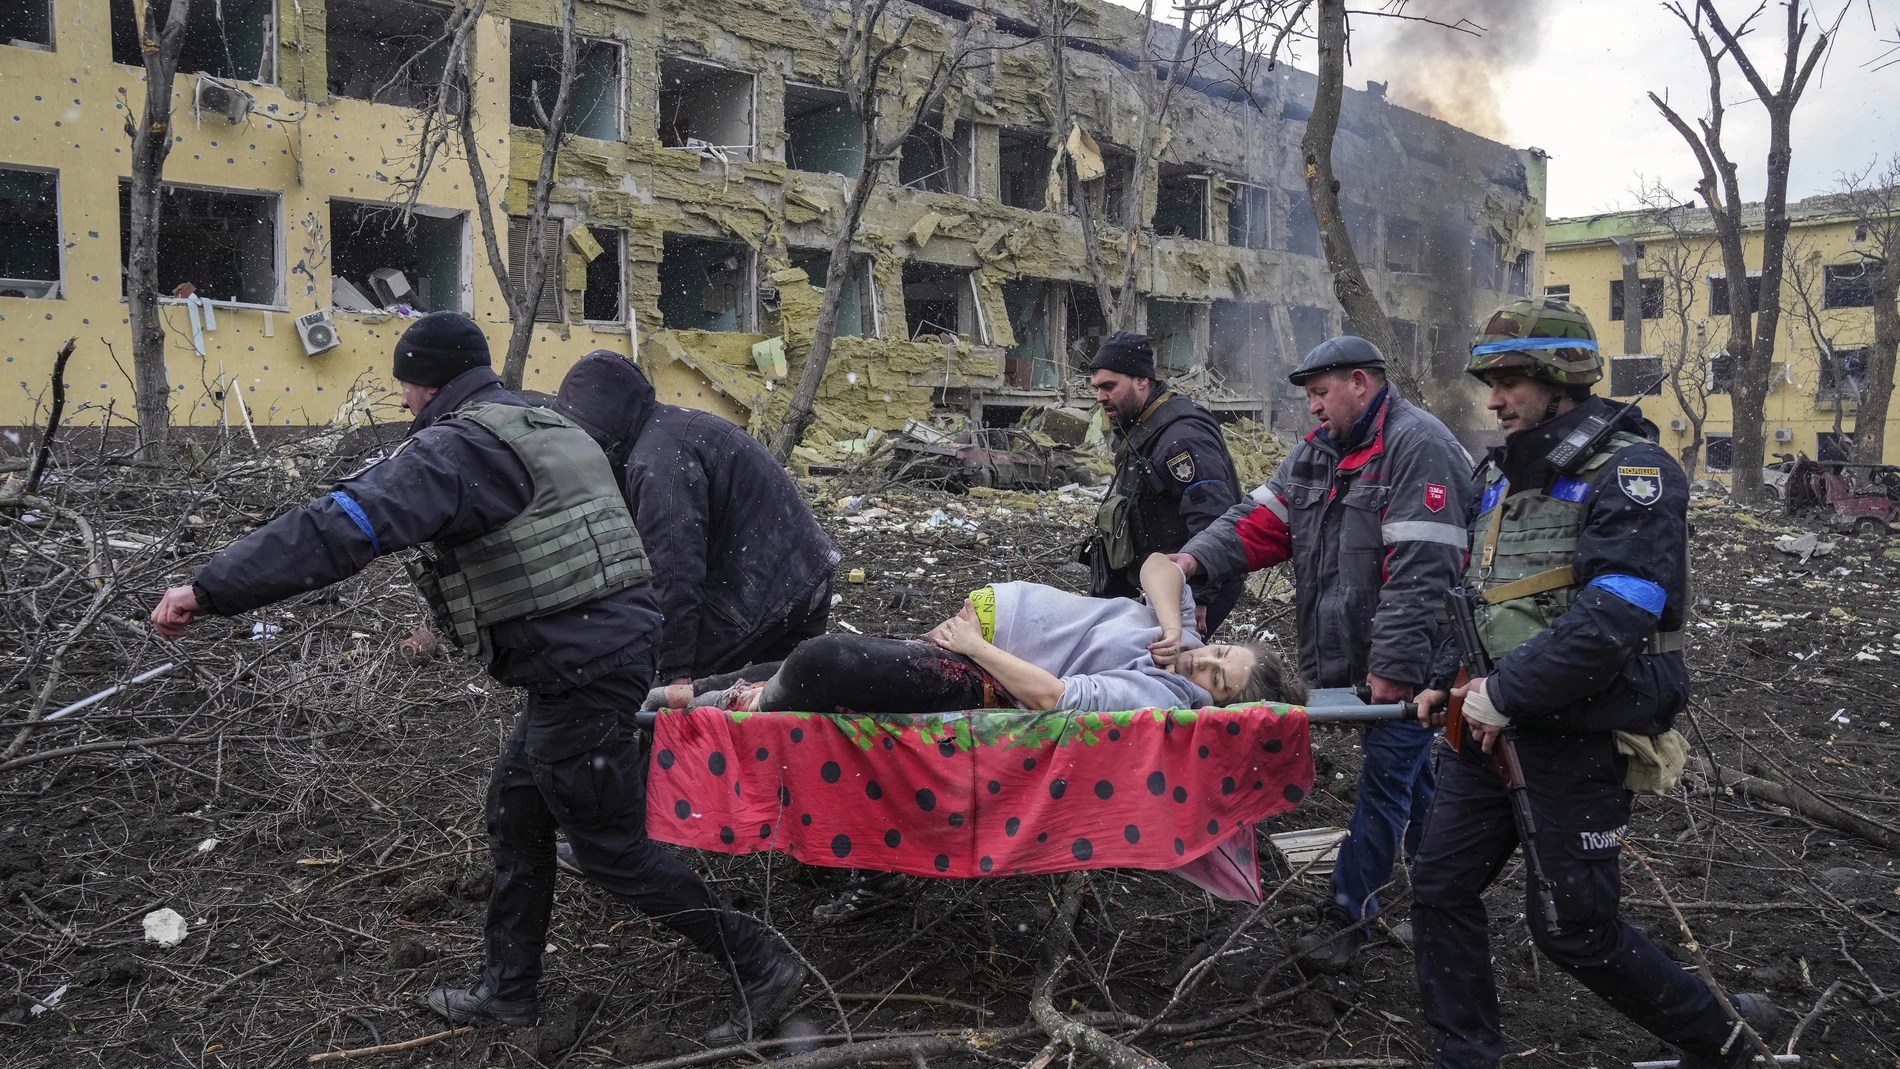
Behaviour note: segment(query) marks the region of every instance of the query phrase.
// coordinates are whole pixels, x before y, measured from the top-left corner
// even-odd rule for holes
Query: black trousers
[[[761,696],[762,709],[821,712],[873,711],[900,715],[982,708],[998,695],[990,678],[971,658],[945,650],[928,641],[829,633],[801,643],[781,661],[751,665],[737,671],[697,681],[696,690],[723,688],[741,681],[770,680]]]
[[[646,693],[651,670],[615,674],[551,697],[530,693],[526,708],[504,747],[491,778],[486,814],[495,877],[485,927],[484,984],[501,999],[534,999],[540,974],[555,885],[554,832],[559,827],[573,846],[577,862],[591,881],[682,935],[742,977],[765,969],[777,954],[765,929],[750,917],[729,910],[684,863],[645,834],[645,745],[633,717]]]
[[[1618,915],[1620,836],[1626,831],[1633,795],[1622,787],[1625,764],[1608,733],[1517,739],[1537,831],[1537,851],[1553,886],[1559,925],[1549,929],[1533,892],[1527,888],[1526,914],[1533,942],[1544,955],[1645,1030],[1691,1054],[1714,1057],[1728,1037],[1731,1025],[1709,988]],[[1461,753],[1438,745],[1437,791],[1413,869],[1415,950],[1423,1013],[1437,1035],[1434,1065],[1440,1069],[1493,1069],[1504,1054],[1486,911],[1481,897],[1518,847],[1518,836],[1503,784],[1490,757],[1469,736]]]

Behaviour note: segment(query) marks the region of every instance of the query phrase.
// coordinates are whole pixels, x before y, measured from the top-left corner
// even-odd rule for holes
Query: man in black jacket
[[[1096,519],[1096,534],[1084,545],[1084,561],[1092,570],[1091,596],[1139,598],[1141,564],[1152,552],[1175,553],[1193,536],[1209,526],[1242,497],[1233,459],[1214,417],[1194,401],[1169,389],[1157,376],[1152,345],[1145,335],[1118,330],[1102,343],[1090,364],[1090,382],[1115,431],[1116,472]],[[1197,580],[1196,603],[1206,611],[1198,629],[1204,639],[1215,631],[1240,598],[1245,576],[1235,575],[1204,586]]]
[[[579,360],[563,379],[554,407],[597,440],[613,466],[651,562],[665,629],[658,646],[658,680],[679,684],[757,663],[782,660],[800,641],[824,633],[829,610],[831,582],[839,554],[812,514],[797,486],[765,449],[740,428],[715,414],[657,402],[653,387],[639,367],[617,354],[599,350]]]
[[[425,999],[430,1008],[450,1020],[532,1024],[538,1013],[537,986],[553,897],[555,828],[564,829],[591,878],[685,936],[732,971],[738,989],[728,1019],[707,1036],[714,1043],[732,1042],[776,1020],[795,998],[806,970],[779,952],[761,924],[726,908],[691,870],[645,835],[643,741],[633,719],[651,681],[660,622],[645,555],[607,466],[587,436],[550,411],[528,407],[499,385],[481,329],[465,315],[437,311],[409,326],[397,344],[393,367],[405,408],[417,414],[408,438],[383,460],[344,480],[330,494],[283,514],[210,558],[191,584],[168,589],[150,616],[160,635],[178,638],[200,613],[238,614],[346,579],[385,553],[427,545],[413,571],[449,639],[485,658],[491,677],[527,691],[526,704],[492,774],[486,814],[495,873],[485,929],[485,969],[473,988],[436,988]]]

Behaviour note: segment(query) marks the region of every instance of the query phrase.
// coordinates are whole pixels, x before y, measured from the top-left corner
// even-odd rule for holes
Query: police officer
[[[1097,531],[1084,546],[1084,558],[1091,568],[1091,595],[1099,597],[1140,597],[1139,566],[1152,552],[1173,553],[1240,499],[1240,485],[1232,458],[1214,416],[1190,399],[1172,391],[1157,378],[1153,349],[1147,336],[1118,330],[1103,342],[1091,362],[1091,384],[1115,431],[1116,472],[1096,518]],[[1244,578],[1235,574],[1217,583],[1197,584],[1196,602],[1206,608],[1202,637],[1211,634],[1238,601]]]
[[[1619,848],[1632,808],[1626,776],[1664,762],[1643,756],[1667,752],[1671,726],[1688,698],[1682,634],[1687,584],[1687,479],[1641,416],[1589,393],[1603,372],[1593,330],[1580,308],[1546,298],[1513,301],[1497,311],[1473,342],[1468,370],[1483,381],[1506,441],[1479,465],[1471,510],[1468,584],[1480,597],[1475,628],[1497,669],[1460,687],[1467,724],[1458,752],[1440,749],[1438,791],[1413,873],[1417,968],[1425,1019],[1437,1034],[1434,1066],[1461,1069],[1497,1066],[1504,1051],[1483,894],[1519,844],[1508,799],[1490,753],[1507,729],[1515,742],[1533,816],[1534,845],[1554,898],[1556,925],[1546,922],[1541,898],[1527,912],[1533,941],[1546,956],[1647,1031],[1685,1051],[1683,1065],[1707,1069],[1741,1064],[1754,1052],[1706,985],[1619,917]],[[1735,1008],[1761,1033],[1778,1024],[1778,1011],[1760,996],[1736,995]],[[1421,694],[1420,704],[1437,706],[1443,691]]]
[[[553,831],[563,828],[593,879],[688,938],[731,971],[738,991],[727,1019],[706,1038],[729,1043],[773,1022],[794,1001],[806,969],[779,952],[760,923],[724,907],[693,872],[644,834],[644,756],[633,718],[652,676],[660,623],[644,551],[605,459],[591,438],[551,411],[531,408],[500,386],[478,325],[459,313],[436,311],[411,324],[395,346],[394,369],[405,408],[417,414],[408,437],[388,458],[346,479],[327,495],[282,515],[211,557],[190,585],[168,589],[150,616],[160,635],[178,638],[199,614],[234,615],[341,581],[387,552],[423,546],[411,567],[445,634],[486,661],[491,677],[527,691],[525,707],[492,772],[486,815],[495,874],[485,929],[485,967],[474,987],[430,990],[425,1004],[452,1022],[533,1023],[554,883]]]
[[[600,442],[617,475],[654,571],[653,582],[666,623],[658,652],[659,680],[680,684],[758,663],[782,660],[801,640],[824,633],[830,606],[830,588],[839,552],[817,522],[794,481],[749,434],[715,414],[657,402],[652,385],[638,366],[617,354],[601,350],[583,357],[564,377],[554,407]]]
[[[1460,573],[1464,552],[1463,504],[1470,458],[1442,422],[1398,395],[1387,381],[1385,358],[1372,342],[1344,335],[1313,348],[1289,377],[1308,394],[1308,410],[1320,423],[1285,459],[1267,483],[1190,542],[1177,560],[1186,572],[1222,579],[1291,560],[1296,583],[1301,673],[1319,687],[1365,688],[1375,704],[1409,700],[1430,681],[1442,594]],[[1378,891],[1390,880],[1399,848],[1413,854],[1431,801],[1430,730],[1412,722],[1372,724],[1362,736],[1362,766],[1349,831],[1331,874],[1332,895],[1315,926],[1295,947],[1309,965],[1330,971],[1348,967],[1365,939],[1365,920],[1379,911]]]

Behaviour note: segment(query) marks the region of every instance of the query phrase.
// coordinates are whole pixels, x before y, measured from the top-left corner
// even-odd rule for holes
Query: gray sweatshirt
[[[1211,704],[1211,696],[1191,681],[1155,665],[1146,647],[1161,636],[1159,621],[1147,604],[1123,598],[1091,598],[1028,582],[996,583],[995,646],[1056,675],[1065,686],[1059,708],[1089,711],[1114,711],[1158,707],[1199,707]],[[1195,631],[1192,593],[1183,585],[1181,648],[1194,649],[1203,645]]]

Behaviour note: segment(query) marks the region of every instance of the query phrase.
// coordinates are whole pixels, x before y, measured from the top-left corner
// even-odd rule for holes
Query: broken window
[[[1497,244],[1489,239],[1479,238],[1471,240],[1470,261],[1470,269],[1474,284],[1480,288],[1495,291],[1500,290],[1500,281],[1499,277],[1501,266]]]
[[[1134,164],[1133,155],[1128,150],[1102,142],[1099,146],[1104,173],[1101,178],[1083,182],[1077,180],[1073,166],[1065,168],[1069,204],[1079,207],[1086,203],[1096,219],[1108,225],[1124,226],[1131,213],[1126,201]],[[1138,204],[1132,211],[1141,210]]]
[[[974,279],[970,269],[912,260],[903,264],[902,279],[907,327],[910,339],[930,338],[942,334],[952,334],[980,343],[985,342],[975,298]]]
[[[0,43],[51,51],[54,43],[53,0],[13,0],[0,6]]]
[[[1384,261],[1386,268],[1391,271],[1412,273],[1420,270],[1422,259],[1422,229],[1417,221],[1388,215],[1385,219],[1385,238]]]
[[[1865,262],[1845,265],[1829,265],[1824,268],[1824,308],[1871,307],[1873,302],[1873,285],[1875,270]]]
[[[1295,356],[1303,356],[1332,336],[1331,315],[1326,309],[1311,307],[1294,307],[1288,310],[1291,326],[1298,352]]]
[[[1257,250],[1269,249],[1269,221],[1271,213],[1271,203],[1268,190],[1264,187],[1248,183],[1233,182],[1231,186],[1233,194],[1228,217],[1228,244],[1235,247]]]
[[[1728,281],[1724,275],[1711,275],[1708,280],[1710,295],[1710,316],[1722,316],[1731,314],[1731,299]],[[1750,272],[1747,277],[1747,305],[1744,311],[1753,312],[1760,309],[1761,279],[1759,272]]]
[[[1733,444],[1731,435],[1726,433],[1708,435],[1705,442],[1704,467],[1711,473],[1726,473],[1732,468]]]
[[[1731,393],[1733,376],[1733,360],[1727,352],[1718,352],[1708,356],[1708,375],[1707,390],[1710,395],[1726,395]]]
[[[666,234],[659,268],[660,310],[664,326],[673,329],[737,332],[751,331],[755,323],[755,303],[754,252],[745,243],[677,234]]]
[[[267,306],[282,305],[278,276],[278,195],[245,193],[165,184],[161,192],[162,201],[156,288],[160,295],[175,295],[179,287],[189,284],[196,295],[213,300]],[[128,260],[131,224],[129,180],[119,182],[119,207],[122,262]]]
[[[750,74],[678,57],[662,59],[659,69],[658,135],[663,146],[692,149],[710,155],[752,159],[756,140],[754,122],[755,78]]]
[[[1290,199],[1287,232],[1287,251],[1299,255],[1318,257],[1322,255],[1321,241],[1316,218],[1310,201],[1303,192],[1293,194]]]
[[[1872,350],[1864,348],[1834,349],[1831,353],[1824,351],[1819,354],[1819,374],[1815,398],[1817,402],[1832,403],[1837,400],[1857,400],[1865,393],[1868,359]]]
[[[1529,291],[1529,282],[1532,254],[1527,250],[1518,253],[1510,263],[1505,284],[1506,293],[1516,296],[1527,296]]]
[[[1189,169],[1173,165],[1162,165],[1159,169],[1156,206],[1152,224],[1157,234],[1205,240],[1208,232],[1207,220],[1209,196],[1209,180],[1207,175],[1192,173]]]
[[[433,106],[443,76],[448,48],[445,26],[448,9],[440,5],[400,0],[328,0],[326,11],[327,41],[327,88],[332,96],[417,108]]]
[[[567,131],[577,136],[614,141],[620,134],[622,48],[614,42],[577,36]],[[557,100],[562,71],[563,32],[516,21],[511,24],[509,95],[512,126],[543,128],[535,107],[537,97],[543,112],[551,115]]]
[[[1206,327],[1208,316],[1208,305],[1199,303],[1150,299],[1147,308],[1148,321],[1147,332],[1156,357],[1157,370],[1166,377],[1168,373],[1186,375],[1198,372],[1202,365],[1201,355],[1206,349]]]
[[[535,297],[534,318],[535,322],[564,322],[561,306],[563,265],[561,255],[563,225],[560,219],[548,218],[543,221],[540,239],[546,265],[541,288]],[[530,233],[530,219],[510,216],[508,222],[508,271],[510,288],[517,293],[527,293],[529,265],[535,249]]]
[[[1053,156],[1046,133],[1003,129],[998,131],[1001,202],[1006,206],[1031,210],[1043,210],[1046,206],[1046,192]]]
[[[55,173],[0,166],[0,297],[58,298],[61,294],[61,249],[58,212],[58,178]]]
[[[795,170],[837,174],[854,178],[863,167],[865,150],[863,124],[842,93],[834,90],[788,83],[785,87],[785,119],[787,166]]]
[[[402,212],[387,205],[331,200],[329,213],[333,307],[349,312],[406,306],[417,311],[464,310],[463,257],[466,213],[418,206],[405,222]]]
[[[1855,434],[1850,432],[1816,432],[1816,460],[1823,462],[1849,463],[1857,458],[1857,440]]]
[[[941,116],[936,116],[918,124],[903,143],[899,165],[899,180],[904,186],[935,192],[971,195],[973,188],[973,129],[968,121],[954,123],[952,136],[946,137],[941,131]]]
[[[869,256],[853,255],[851,266],[841,293],[835,335],[841,337],[873,337],[878,335],[876,323],[876,298]],[[806,272],[809,284],[822,291],[826,287],[831,257],[830,251],[793,249],[789,254],[790,265]]]
[[[177,67],[178,74],[204,74],[232,80],[267,82],[273,81],[276,43],[275,0],[198,0],[190,5]],[[143,67],[144,59],[133,6],[145,0],[110,0],[108,16],[114,63]],[[154,34],[168,20],[172,0],[153,0]]]
[[[1417,350],[1417,324],[1411,321],[1391,317],[1388,322],[1396,344],[1396,352],[1385,355],[1407,365],[1414,362]]]
[[[586,263],[582,317],[584,321],[602,323],[622,323],[626,318],[625,277],[626,254],[624,230],[595,226],[575,227],[575,233],[585,232],[601,250]]]
[[[1664,302],[1664,291],[1661,277],[1640,279],[1641,291],[1641,315],[1643,319],[1661,319]],[[1610,280],[1609,320],[1620,321],[1624,318],[1624,292],[1622,279]]]
[[[1567,302],[1571,301],[1571,284],[1548,284],[1544,290],[1544,297]]]
[[[1047,281],[1031,279],[1017,279],[1005,282],[1002,287],[1004,303],[1016,344],[1008,353],[1005,366],[1005,379],[1009,386],[1026,389],[1050,389],[1059,385],[1061,374],[1055,359],[1053,347],[1056,285]]]
[[[1250,386],[1257,382],[1262,382],[1277,353],[1271,318],[1271,306],[1264,302],[1214,301],[1209,312],[1209,363],[1223,378],[1228,386]]]
[[[1067,288],[1065,327],[1069,359],[1065,370],[1087,368],[1095,353],[1109,333],[1105,315],[1096,290],[1090,284],[1072,283]]]
[[[1613,357],[1610,362],[1610,396],[1619,398],[1628,397],[1656,395],[1661,394],[1661,380],[1663,372],[1661,356],[1639,356]]]

